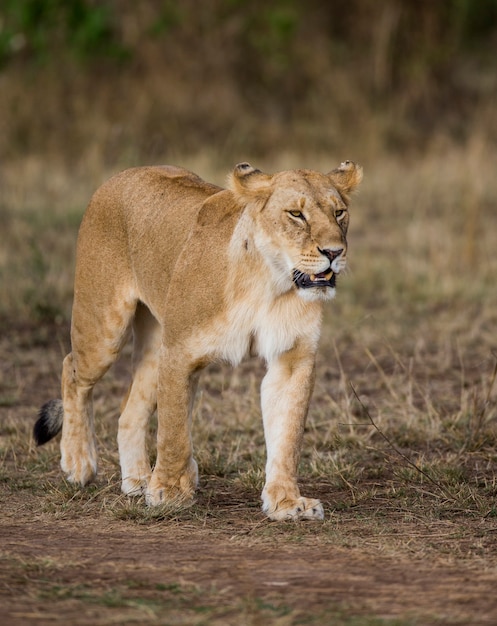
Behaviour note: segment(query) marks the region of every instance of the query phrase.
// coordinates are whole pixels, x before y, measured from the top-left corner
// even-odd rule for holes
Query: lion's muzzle
[[[340,258],[344,250],[343,248],[331,249],[322,249],[318,248],[319,252],[330,261],[330,267],[324,271],[319,273],[315,273],[308,274],[296,269],[293,272],[293,280],[297,288],[307,289],[317,287],[326,287],[335,288],[336,282],[336,273],[340,272],[340,267],[336,267],[333,269],[334,262]]]
[[[336,282],[336,274],[330,269],[325,272],[310,275],[295,269],[293,272],[293,280],[296,286],[303,289],[318,287],[326,287],[335,288]]]

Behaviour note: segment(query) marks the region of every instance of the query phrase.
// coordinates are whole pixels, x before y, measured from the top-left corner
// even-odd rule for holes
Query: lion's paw
[[[61,447],[61,468],[66,475],[68,482],[75,483],[84,486],[92,480],[97,475],[97,456],[95,448],[89,445],[79,450],[68,450],[67,447]]]
[[[175,507],[188,507],[193,501],[193,493],[187,492],[182,492],[177,489],[166,488],[162,487],[152,489],[149,487],[146,491],[146,504],[149,506],[158,506],[167,505]]]
[[[123,478],[121,486],[121,492],[129,496],[139,496],[145,493],[147,488],[148,483],[150,478],[150,474],[148,476],[140,478],[135,478],[131,477]]]
[[[319,521],[324,519],[324,512],[323,507],[319,500],[302,497],[292,500],[286,500],[277,504],[273,508],[269,503],[264,503],[263,510],[270,519],[277,521],[294,520],[292,521],[305,520],[315,520]]]
[[[152,474],[150,481],[146,490],[146,501],[148,506],[155,506],[165,504],[180,505],[184,506],[189,504],[193,501],[195,490],[198,484],[198,468],[195,460],[191,458],[187,469],[178,479],[174,480],[160,479],[157,475],[156,469]]]

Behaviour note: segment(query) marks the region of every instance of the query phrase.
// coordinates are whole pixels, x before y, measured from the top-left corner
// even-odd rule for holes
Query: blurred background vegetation
[[[497,0],[305,0],[208,0],[2,0],[0,7],[0,318],[66,320],[70,315],[75,238],[79,221],[93,190],[112,173],[132,165],[169,162],[184,166],[221,185],[233,164],[247,160],[270,172],[292,166],[328,170],[347,157],[364,164],[366,174],[350,234],[362,240],[353,246],[358,273],[344,283],[367,310],[390,289],[394,307],[399,299],[393,285],[419,302],[421,288],[429,290],[429,298],[448,300],[448,293],[458,289],[469,299],[468,285],[486,294],[486,280],[495,283],[493,223],[497,193]],[[376,231],[367,227],[371,220],[386,234],[379,252]],[[399,250],[407,267],[399,273]],[[430,217],[430,240],[425,233],[426,217]],[[378,272],[373,276],[372,256],[377,258]]]
[[[251,0],[211,0],[202,3],[197,0],[3,0],[0,7],[0,157],[2,162],[37,155],[72,166],[114,167],[118,164],[161,161],[201,151],[205,146],[223,162],[254,156],[270,156],[281,151],[323,153],[360,160],[384,151],[411,155],[445,142],[465,142],[478,131],[491,141],[497,140],[497,0],[349,0],[345,2],[317,0]]]

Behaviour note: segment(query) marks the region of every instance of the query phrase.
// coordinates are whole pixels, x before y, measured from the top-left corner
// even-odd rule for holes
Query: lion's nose
[[[343,248],[340,248],[336,249],[319,249],[319,252],[324,255],[332,262],[342,254],[344,250]]]

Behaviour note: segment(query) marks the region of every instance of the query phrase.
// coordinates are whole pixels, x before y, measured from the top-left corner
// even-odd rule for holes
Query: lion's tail
[[[42,406],[39,412],[38,417],[33,429],[33,435],[37,445],[39,446],[44,444],[49,441],[59,433],[62,428],[64,412],[62,400],[58,399],[54,399],[49,401]]]

